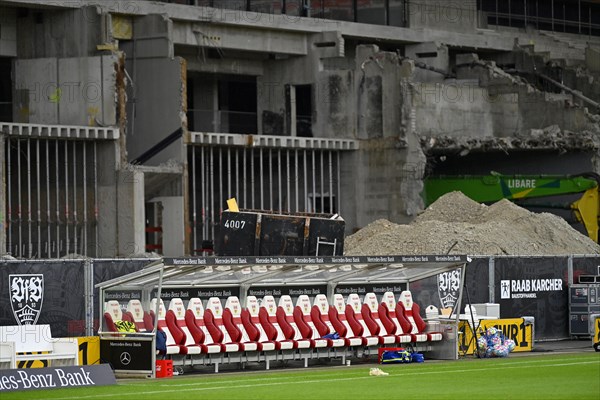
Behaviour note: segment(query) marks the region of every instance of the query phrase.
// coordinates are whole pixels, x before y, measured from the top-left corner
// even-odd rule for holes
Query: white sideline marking
[[[205,383],[194,384],[174,385],[160,385],[171,389],[165,390],[157,390],[141,392],[136,392],[135,395],[149,395],[165,393],[175,390],[178,392],[190,392],[214,390],[231,389],[273,386],[292,384],[321,383],[326,382],[339,382],[360,379],[375,379],[370,376],[354,376],[353,377],[329,379],[331,378],[308,380],[303,380],[296,382],[288,382],[290,381],[239,385],[235,385],[227,384],[222,386],[204,387],[200,387],[181,389],[182,386],[198,386]],[[438,374],[476,372],[503,369],[519,369],[526,364],[530,364],[533,362],[519,363],[519,365],[495,366],[490,366],[486,368],[478,368],[454,370],[443,370],[400,373],[391,375],[386,378],[379,378],[379,379],[402,378],[409,376],[419,375]],[[548,367],[553,367],[572,366],[590,364],[600,364],[600,360],[575,362],[552,364],[544,365]],[[115,393],[113,394],[101,394],[85,396],[79,396],[78,399],[87,399],[113,397],[123,396],[123,393]],[[62,398],[49,398],[46,400],[71,400],[72,396]],[[276,378],[261,378],[261,380],[271,380]],[[361,371],[361,375],[366,372]]]

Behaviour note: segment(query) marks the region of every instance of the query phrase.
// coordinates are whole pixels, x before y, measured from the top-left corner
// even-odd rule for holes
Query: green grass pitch
[[[336,365],[288,369],[273,364],[274,369],[267,371],[227,372],[217,374],[209,373],[189,373],[171,378],[151,380],[139,379],[120,380],[116,386],[3,393],[0,400],[19,399],[145,399],[177,400],[198,399],[323,399],[328,400],[351,399],[517,399],[578,399],[600,400],[600,353],[589,353],[571,354],[532,354],[522,357],[510,357],[502,359],[477,359],[469,358],[456,361],[426,361],[420,364],[400,364],[379,366],[390,376],[369,376],[369,368],[378,366],[374,364],[361,364],[348,367]]]

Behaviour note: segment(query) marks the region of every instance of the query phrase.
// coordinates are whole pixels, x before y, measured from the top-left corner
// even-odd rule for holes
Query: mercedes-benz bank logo
[[[122,352],[120,356],[120,361],[122,365],[126,365],[130,364],[131,360],[131,356],[130,353],[126,352]]]

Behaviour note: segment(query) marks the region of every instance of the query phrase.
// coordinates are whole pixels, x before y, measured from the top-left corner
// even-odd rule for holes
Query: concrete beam
[[[219,60],[213,59],[206,59],[201,61],[196,58],[186,56],[188,72],[219,73],[224,73],[237,75],[264,76],[264,69],[262,61],[252,60],[230,59],[223,59]]]
[[[292,55],[307,55],[307,39],[304,33],[269,30],[250,29],[244,26],[218,25],[202,23],[178,22],[174,23],[173,40],[175,44],[198,47],[198,46],[223,50],[241,50]]]

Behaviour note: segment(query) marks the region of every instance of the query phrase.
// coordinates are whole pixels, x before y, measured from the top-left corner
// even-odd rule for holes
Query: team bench
[[[20,361],[47,360],[52,366],[79,365],[78,356],[78,343],[76,338],[52,338],[50,325],[20,325],[18,326],[0,326],[0,368],[16,368]]]

